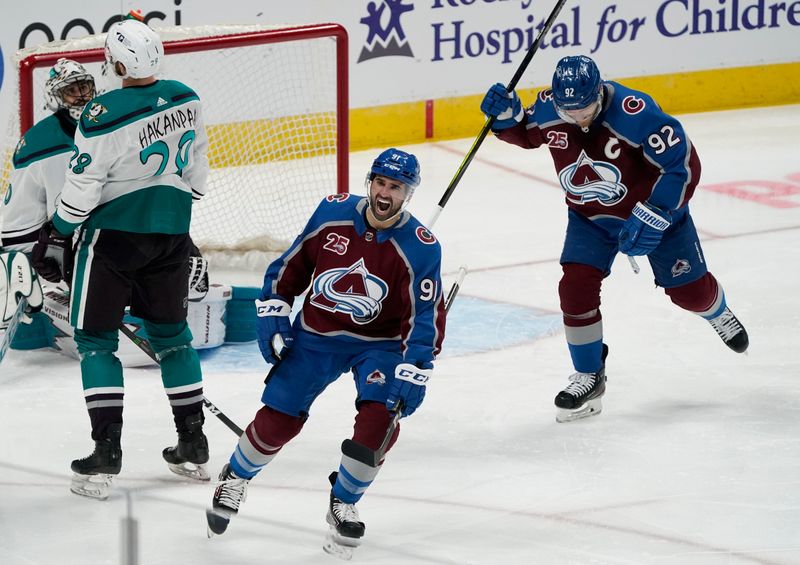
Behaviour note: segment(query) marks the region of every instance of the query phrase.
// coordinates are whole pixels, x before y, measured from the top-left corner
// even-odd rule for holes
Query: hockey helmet
[[[405,184],[412,190],[420,184],[420,167],[417,158],[412,154],[394,148],[390,148],[380,153],[378,157],[374,160],[370,169],[369,180],[373,179],[375,175],[379,175],[396,180]]]
[[[112,25],[108,32],[105,43],[105,57],[116,73],[116,63],[118,62],[125,66],[125,74],[120,78],[146,78],[156,74],[160,66],[164,53],[163,43],[157,33],[144,23],[135,19],[126,19]]]
[[[46,108],[54,112],[62,108],[66,109],[74,120],[79,120],[83,107],[96,95],[94,78],[81,63],[61,57],[51,69],[45,85]],[[64,97],[65,93],[75,100],[66,101]],[[66,88],[74,85],[70,92],[66,92]]]
[[[576,110],[584,108],[597,101],[601,95],[602,82],[599,71],[595,63],[591,58],[584,56],[568,56],[561,59],[556,66],[552,81],[552,90],[554,102],[558,110]]]

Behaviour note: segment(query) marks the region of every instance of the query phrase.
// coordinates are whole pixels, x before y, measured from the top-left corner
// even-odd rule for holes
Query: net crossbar
[[[280,253],[291,243],[320,199],[328,194],[348,191],[348,71],[346,29],[334,23],[304,26],[239,26],[235,25],[157,28],[164,43],[165,56],[158,77],[179,80],[194,89],[201,99],[209,140],[210,173],[206,197],[193,208],[192,237],[204,253],[237,255],[252,252]],[[50,68],[62,56],[81,62],[95,77],[99,93],[121,86],[104,61],[104,33],[77,39],[62,40],[18,51],[13,58],[18,70],[18,112],[13,112],[7,131],[0,187],[6,188],[11,172],[10,157],[19,136],[50,112],[44,107],[44,86]]]

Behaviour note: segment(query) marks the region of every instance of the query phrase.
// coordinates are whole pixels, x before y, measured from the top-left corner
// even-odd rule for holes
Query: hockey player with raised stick
[[[730,350],[745,353],[749,343],[747,332],[728,307],[724,291],[709,270],[687,205],[700,179],[700,160],[680,121],[665,113],[650,96],[612,81],[603,81],[594,60],[584,56],[569,56],[558,61],[550,89],[540,92],[533,105],[525,111],[515,91],[508,92],[502,84],[491,86],[480,106],[485,115],[496,117],[492,130],[503,141],[528,149],[548,146],[569,208],[566,236],[560,261],[563,271],[559,291],[566,338],[575,373],[569,377],[570,384],[554,398],[559,423],[598,414],[606,385],[605,364],[608,347],[604,344],[600,307],[600,292],[603,279],[608,276],[617,251],[632,256],[646,255],[654,272],[656,285],[662,287],[674,304],[707,320]]]
[[[164,55],[161,40],[147,25],[133,18],[112,24],[105,42],[106,60],[122,81],[122,88],[105,93],[89,102],[81,115],[75,135],[75,145],[65,183],[53,219],[43,226],[33,252],[33,265],[47,280],[71,280],[70,318],[81,357],[81,375],[96,450],[90,456],[71,462],[74,475],[71,490],[77,494],[103,499],[108,496],[112,477],[121,471],[122,458],[121,439],[124,388],[122,368],[117,357],[118,330],[128,303],[132,315],[142,318],[152,346],[159,357],[163,384],[170,403],[178,436],[178,445],[164,449],[163,456],[173,471],[201,480],[209,480],[204,468],[209,457],[207,440],[203,432],[202,378],[198,357],[191,345],[192,336],[187,324],[187,275],[191,245],[189,235],[192,201],[204,195],[208,167],[206,155],[207,143],[198,95],[183,83],[155,78]],[[72,275],[72,234],[80,227]]]
[[[352,371],[357,393],[353,441],[371,454],[380,447],[393,418],[393,412],[402,406],[402,416],[411,416],[420,405],[444,336],[445,314],[440,274],[441,250],[437,239],[404,208],[420,181],[417,157],[393,148],[379,153],[367,176],[367,198],[346,194],[331,195],[322,201],[290,248],[268,267],[257,308],[259,346],[266,361],[272,364],[261,399],[264,405],[255,415],[223,470],[207,516],[209,536],[223,533],[245,498],[248,484],[303,427],[309,415],[312,404],[327,386],[348,371]],[[382,466],[343,450],[338,472],[332,474],[327,519],[331,529],[323,549],[346,559],[359,544],[366,529],[355,506],[376,477]],[[289,319],[292,302],[311,285],[293,325]],[[398,425],[386,450],[391,449],[400,431]]]

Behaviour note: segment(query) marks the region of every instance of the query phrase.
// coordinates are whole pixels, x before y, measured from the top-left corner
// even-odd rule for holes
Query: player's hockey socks
[[[577,372],[569,377],[570,384],[555,397],[555,404],[557,408],[556,421],[562,423],[600,414],[602,410],[602,404],[601,399],[604,394],[606,385],[605,360],[608,354],[608,347],[603,344],[601,369],[594,373]]]

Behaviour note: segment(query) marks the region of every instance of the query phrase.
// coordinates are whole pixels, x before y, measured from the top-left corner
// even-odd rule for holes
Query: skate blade
[[[572,410],[559,408],[557,410],[556,421],[560,423],[565,423],[597,415],[602,412],[602,405],[601,398],[595,398],[588,401],[578,408]]]
[[[223,534],[226,530],[230,522],[230,516],[226,513],[211,509],[206,509],[207,527],[207,535],[209,539],[213,538],[214,536]]]
[[[330,529],[326,536],[323,546],[323,550],[327,553],[343,560],[352,560],[353,550],[361,544],[360,538],[351,538],[339,535],[333,526],[330,526]]]
[[[210,481],[210,477],[204,464],[194,464],[187,462],[180,464],[167,463],[169,468],[175,474],[199,481]]]
[[[71,480],[70,491],[75,494],[97,500],[108,500],[114,475],[106,474],[86,475],[75,473]]]

